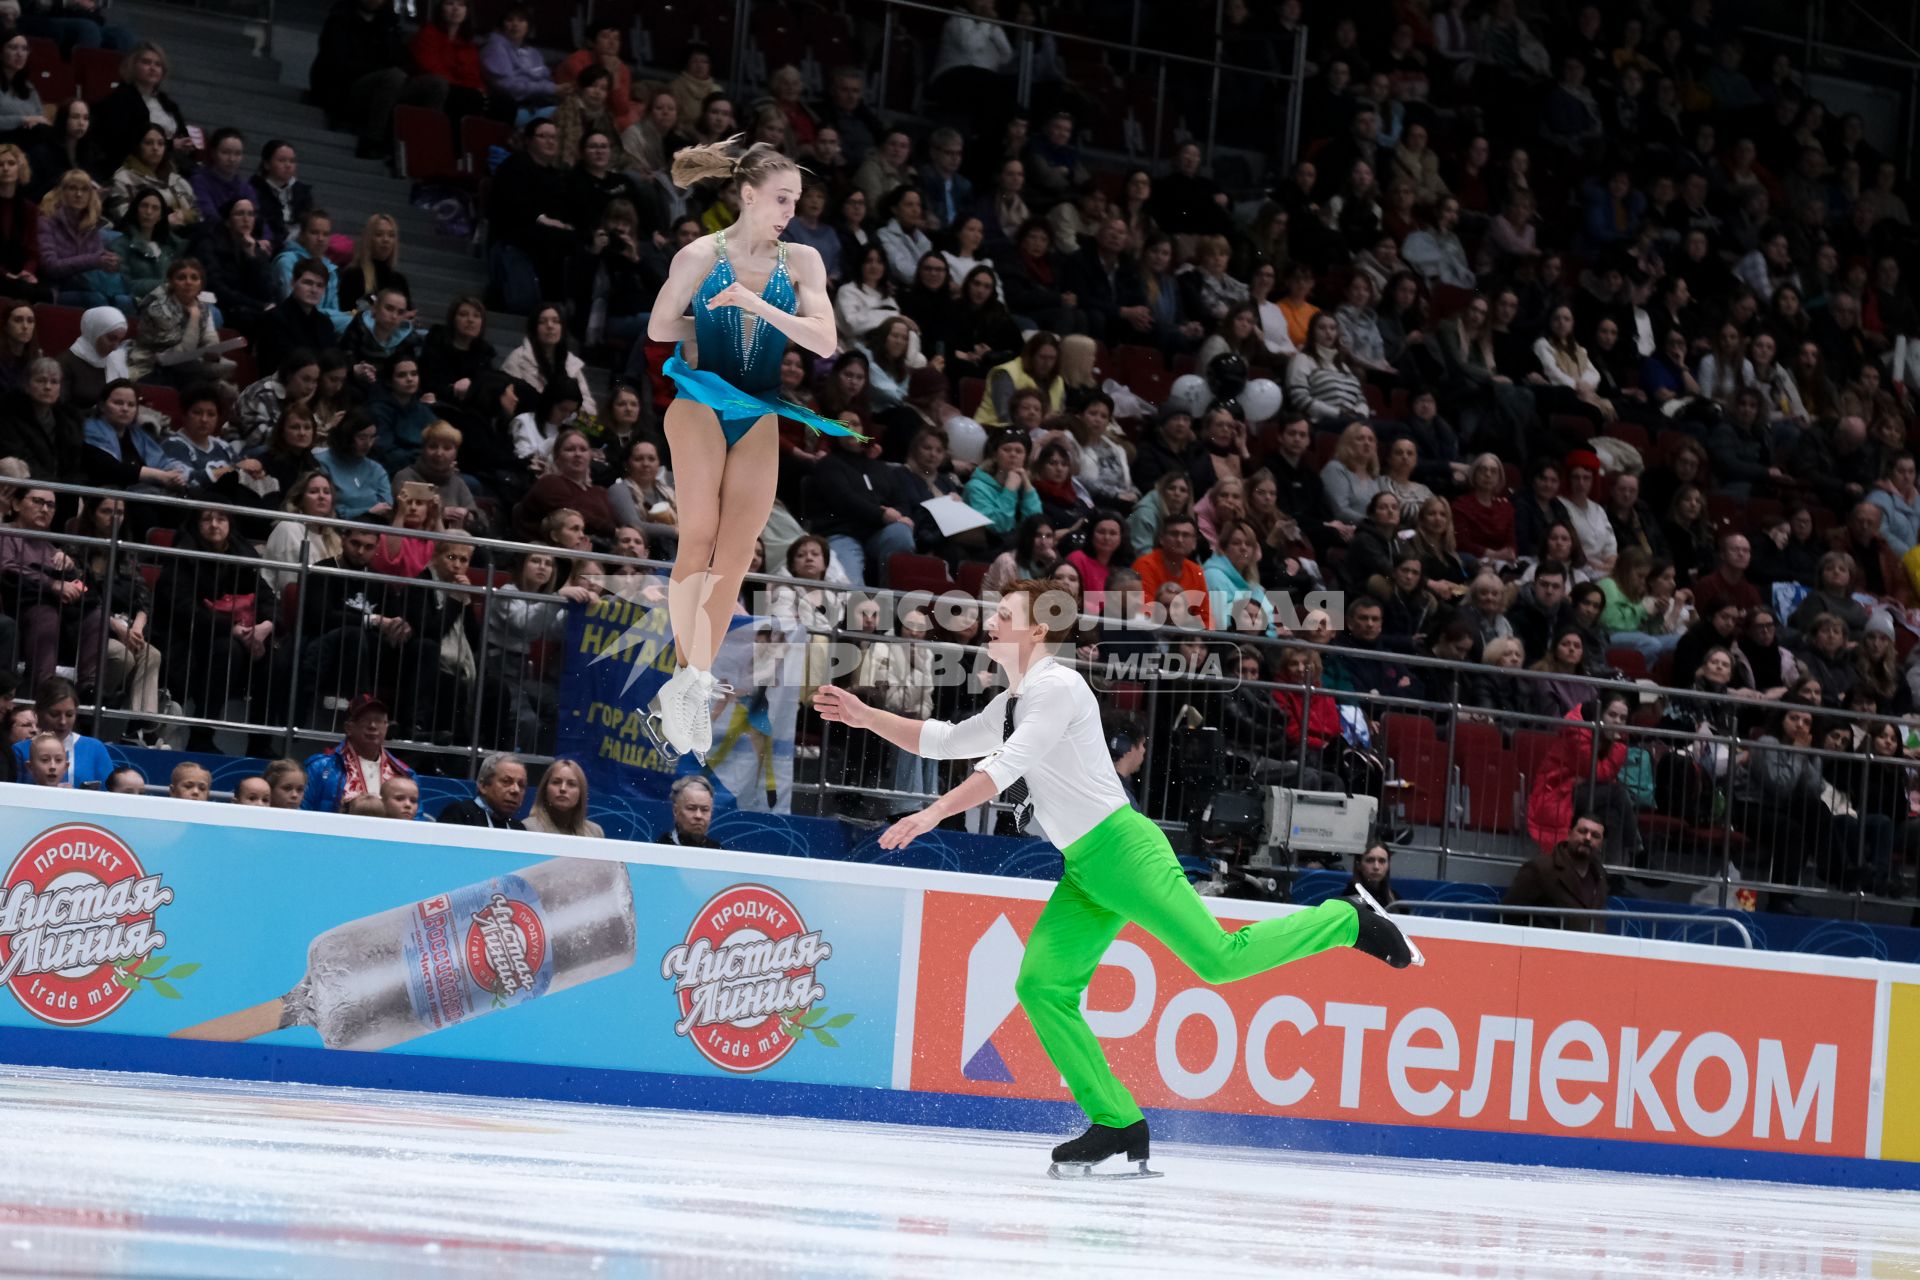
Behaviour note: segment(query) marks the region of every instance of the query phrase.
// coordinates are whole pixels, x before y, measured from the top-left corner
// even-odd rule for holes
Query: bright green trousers
[[[1079,1005],[1103,954],[1128,922],[1136,923],[1162,942],[1205,983],[1229,983],[1356,940],[1359,920],[1353,904],[1331,899],[1311,909],[1225,931],[1191,886],[1166,837],[1152,821],[1129,806],[1116,811],[1064,850],[1065,871],[1033,931],[1016,982],[1016,993],[1046,1051],[1093,1123],[1123,1128],[1142,1119],[1139,1107],[1114,1074]]]

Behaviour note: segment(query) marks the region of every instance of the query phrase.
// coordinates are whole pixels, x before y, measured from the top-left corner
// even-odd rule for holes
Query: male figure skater
[[[1113,1074],[1078,1004],[1102,956],[1126,923],[1135,922],[1159,939],[1207,983],[1231,982],[1337,946],[1354,946],[1399,969],[1424,960],[1363,889],[1361,905],[1342,899],[1226,933],[1193,889],[1161,829],[1129,804],[1110,759],[1096,699],[1082,676],[1053,655],[1070,638],[1076,612],[1071,598],[1042,581],[1026,580],[1007,590],[986,625],[988,657],[1006,672],[1009,683],[979,714],[959,724],[913,720],[868,706],[845,689],[823,685],[814,705],[823,718],[872,731],[901,749],[934,759],[981,758],[968,778],[925,809],[896,821],[880,838],[884,849],[901,848],[948,818],[1002,795],[1031,815],[1064,856],[1064,871],[1028,942],[1015,990],[1042,1044],[1092,1123],[1084,1134],[1053,1149],[1052,1177],[1092,1175],[1094,1165],[1123,1151],[1136,1168],[1120,1177],[1158,1176],[1146,1168],[1149,1129],[1137,1105]]]

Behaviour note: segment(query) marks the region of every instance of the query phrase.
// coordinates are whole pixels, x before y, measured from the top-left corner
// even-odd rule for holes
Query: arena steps
[[[322,11],[305,9],[281,14],[275,49],[285,60],[255,55],[255,40],[246,22],[162,4],[129,0],[114,10],[130,27],[166,48],[172,68],[167,86],[193,123],[209,130],[226,125],[242,128],[253,151],[269,138],[281,138],[296,147],[302,178],[314,186],[319,204],[333,215],[336,231],[355,236],[374,211],[395,217],[401,230],[401,266],[414,289],[416,306],[423,324],[438,323],[454,295],[482,292],[485,267],[466,242],[439,235],[431,215],[410,205],[411,183],[391,176],[383,164],[355,158],[353,136],[328,130],[320,111],[302,101],[302,90]],[[522,328],[517,318],[504,317],[492,327],[495,342],[517,341]]]

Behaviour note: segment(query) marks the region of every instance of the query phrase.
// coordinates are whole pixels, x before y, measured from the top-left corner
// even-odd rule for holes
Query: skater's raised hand
[[[718,291],[708,302],[708,310],[717,310],[724,307],[736,307],[755,315],[761,315],[768,309],[762,298],[736,280]]]
[[[920,836],[936,828],[941,819],[929,810],[923,810],[899,819],[886,829],[878,840],[883,849],[892,850],[904,847]]]
[[[852,728],[870,728],[873,720],[873,709],[851,692],[837,686],[826,685],[819,688],[815,694],[814,709],[822,719],[845,724]]]

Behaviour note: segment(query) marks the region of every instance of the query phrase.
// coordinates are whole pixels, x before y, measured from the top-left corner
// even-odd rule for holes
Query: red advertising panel
[[[1118,1075],[1142,1106],[1851,1156],[1866,1154],[1875,991],[1866,979],[1439,938],[1423,939],[1427,967],[1397,972],[1350,950],[1333,951],[1227,987],[1209,987],[1143,931],[1130,927],[1110,949],[1088,994],[1089,1019]],[[1015,982],[1041,902],[929,891],[924,904],[912,1081],[915,1090],[1062,1100],[1068,1096],[1015,999]]]

